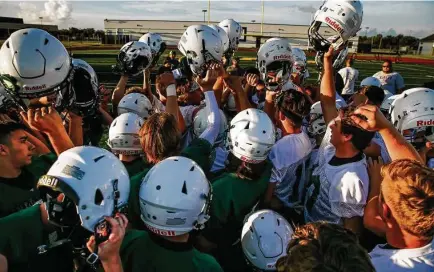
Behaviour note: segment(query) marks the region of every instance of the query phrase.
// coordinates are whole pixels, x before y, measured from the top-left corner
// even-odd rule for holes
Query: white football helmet
[[[273,123],[266,113],[260,110],[251,108],[252,109],[247,109],[240,112],[231,120],[229,132],[227,134],[226,146],[234,156],[243,161],[249,163],[257,164],[262,162],[267,159],[269,153],[276,140],[276,131]]]
[[[136,76],[142,73],[146,69],[150,67],[152,62],[152,52],[150,47],[146,43],[138,41],[132,41],[127,43],[121,48],[117,58],[117,65],[115,66],[115,70],[128,75],[132,76]]]
[[[249,263],[261,271],[276,271],[276,263],[279,258],[285,256],[288,243],[289,243],[294,232],[290,224],[279,214],[270,210],[259,210],[246,217],[242,230],[241,241],[243,251]]]
[[[150,33],[152,32],[148,33],[147,33],[140,38],[139,41],[142,42],[146,43],[150,48],[152,53],[152,65],[155,65],[158,61],[161,55],[165,51],[166,47],[166,43],[165,43],[160,35],[156,33]]]
[[[208,126],[209,122],[209,117],[210,115],[209,108],[205,106],[205,107],[201,108],[196,114],[193,119],[193,132],[196,137],[198,137],[205,131]],[[219,136],[216,141],[216,144],[224,140],[223,136],[226,131],[228,126],[227,123],[227,119],[223,111],[220,108],[221,123],[219,132]]]
[[[399,95],[390,95],[392,96],[385,97],[380,107],[380,109],[383,113],[389,120],[390,122],[390,118],[389,114],[391,106],[393,102]]]
[[[60,154],[57,160],[51,167],[45,176],[41,177],[37,184],[38,189],[42,192],[45,197],[46,206],[49,221],[58,226],[72,227],[81,222],[81,226],[94,234],[96,226],[104,221],[104,217],[109,216],[114,216],[115,213],[123,209],[128,203],[130,187],[129,175],[125,167],[117,157],[105,149],[89,146],[81,146],[72,148]],[[57,197],[57,193],[62,193],[66,196],[60,201]]]
[[[360,87],[370,86],[374,86],[379,87],[381,88],[381,84],[380,80],[374,77],[368,77],[364,79],[363,79],[360,84]]]
[[[273,38],[268,40],[262,45],[258,51],[257,56],[257,67],[260,72],[261,78],[269,88],[273,89],[280,85],[282,85],[289,80],[289,75],[292,71],[292,67],[293,59],[292,50],[288,40],[283,38]],[[272,80],[271,73],[276,78],[280,73],[281,77],[280,82],[270,82],[271,78]]]
[[[143,154],[143,150],[140,143],[139,131],[143,125],[144,121],[141,117],[134,113],[123,113],[113,120],[110,126],[109,133],[108,145],[111,149],[114,154],[135,155]]]
[[[17,30],[4,42],[0,50],[0,80],[13,99],[15,99],[23,106],[27,106],[29,102],[28,99],[38,98],[54,94],[64,89],[71,87],[72,73],[71,59],[67,51],[61,42],[44,30],[31,28]]]
[[[299,48],[292,48],[293,60],[292,73],[295,73],[299,75],[301,80],[301,83],[305,83],[304,82],[310,75],[307,68],[307,58],[304,52],[304,51]]]
[[[220,22],[219,25],[227,34],[229,41],[229,49],[231,53],[235,52],[237,50],[238,46],[242,33],[242,28],[240,24],[234,20],[232,19],[227,19]]]
[[[138,115],[142,118],[146,120],[149,116],[153,114],[154,112],[152,105],[148,98],[143,94],[139,93],[131,93],[129,94],[124,96],[119,102],[117,112],[118,110],[118,115],[125,113],[130,112],[134,113]]]
[[[194,74],[199,75],[205,72],[208,64],[215,62],[221,62],[224,50],[222,41],[218,32],[206,25],[192,25],[185,30],[178,44],[178,48],[186,58],[191,70]]]
[[[208,212],[210,203],[212,196],[212,188],[203,171],[198,164],[188,158],[179,156],[170,157],[156,164],[146,175],[141,185],[139,195],[140,201],[141,217],[144,222],[150,231],[162,236],[176,236],[184,234],[194,230],[202,229],[205,223],[209,218]]]
[[[345,45],[350,38],[355,36],[360,29],[363,17],[363,7],[361,2],[357,0],[326,0],[315,14],[314,19],[308,31],[309,41],[316,51],[326,52],[330,46],[333,46],[335,50],[341,49]],[[320,30],[322,23],[334,30],[331,36],[336,36],[336,38],[331,41],[326,38],[327,31],[323,30],[323,31]]]
[[[307,130],[310,136],[312,137],[320,135],[326,132],[327,126],[325,122],[324,118],[320,101],[318,101],[311,106],[311,108],[309,116],[309,125]],[[338,100],[336,102],[336,109],[338,110],[343,106],[341,102]]]
[[[397,130],[402,133],[406,130],[410,129],[414,129],[418,130],[425,127],[434,126],[434,90],[426,88],[413,88],[402,92],[393,102],[390,109],[391,121]]]
[[[221,39],[223,44],[223,53],[226,53],[229,49],[229,40],[228,35],[224,29],[217,25],[209,25],[209,27],[210,27],[216,31],[217,31],[220,36]]]

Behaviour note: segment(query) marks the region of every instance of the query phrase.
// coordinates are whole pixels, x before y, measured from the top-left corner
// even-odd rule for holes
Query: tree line
[[[376,34],[378,35],[370,37],[364,36],[359,36],[359,44],[370,44],[372,49],[398,49],[402,47],[409,47],[410,49],[417,50],[419,43],[419,39],[415,37],[411,36],[405,36],[401,34],[394,36],[389,35],[385,36],[381,34]]]

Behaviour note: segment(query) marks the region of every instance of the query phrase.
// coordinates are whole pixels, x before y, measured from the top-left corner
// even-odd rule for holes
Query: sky
[[[23,18],[26,23],[40,23],[39,17],[43,17],[43,24],[57,24],[61,29],[70,27],[104,29],[104,19],[115,19],[192,20],[203,20],[203,14],[202,9],[208,9],[208,1],[78,1],[53,0],[45,1],[14,1],[0,1],[0,16],[17,17]],[[362,1],[364,6],[364,14],[362,28],[359,34],[371,36],[380,33],[394,35],[399,34],[412,35],[420,38],[434,34],[434,21],[432,17],[434,13],[434,1]],[[274,23],[306,25],[310,23],[311,15],[321,6],[322,1],[264,1],[264,23]],[[241,22],[261,21],[261,1],[243,1],[211,0],[211,21],[220,21],[229,17]]]

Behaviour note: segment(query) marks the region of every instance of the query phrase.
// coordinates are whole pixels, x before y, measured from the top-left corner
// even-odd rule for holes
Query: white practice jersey
[[[274,194],[280,199],[285,206],[293,208],[297,206],[300,207],[303,202],[305,183],[306,166],[307,160],[312,149],[311,141],[305,132],[300,132],[302,133],[287,135],[282,138],[273,146],[269,155],[269,158],[273,165],[273,167],[270,182],[276,183],[276,186]]]
[[[324,221],[339,224],[343,223],[342,218],[349,218],[363,215],[369,190],[369,178],[367,170],[367,165],[365,156],[359,161],[336,166],[328,164],[335,154],[335,148],[330,142],[331,130],[329,126],[316,156],[310,159],[309,163],[311,172],[308,178],[304,214],[306,222],[311,222]]]
[[[344,83],[344,87],[341,93],[346,95],[349,94],[354,94],[355,83],[358,78],[359,73],[358,70],[351,67],[345,67],[345,68],[340,69],[338,73],[342,76]]]
[[[371,260],[377,272],[387,272],[385,271],[402,272],[412,271],[419,272],[430,272],[434,271],[434,245],[433,241],[427,245],[421,248],[405,249],[388,249],[383,245],[378,245],[370,252]]]

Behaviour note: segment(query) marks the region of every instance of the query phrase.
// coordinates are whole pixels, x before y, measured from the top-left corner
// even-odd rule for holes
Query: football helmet
[[[73,59],[72,62],[74,73],[72,84],[72,88],[68,92],[64,93],[62,92],[57,96],[56,107],[60,113],[65,108],[83,117],[95,115],[98,109],[100,98],[98,89],[99,85],[97,75],[93,68],[86,62],[80,59]]]
[[[176,236],[184,234],[194,230],[198,230],[202,229],[209,218],[208,211],[212,196],[212,188],[203,171],[198,164],[188,158],[179,156],[174,156],[164,160],[152,167],[143,180],[139,192],[141,217],[148,229],[157,235],[166,236]]]
[[[203,25],[192,25],[185,30],[178,44],[178,48],[186,58],[192,72],[196,75],[201,75],[205,73],[207,69],[207,67],[210,63],[221,62],[224,50],[222,41],[218,32],[209,26]]]
[[[139,41],[140,42],[146,43],[150,48],[152,53],[152,61],[152,65],[158,64],[157,63],[160,57],[164,52],[166,48],[166,44],[163,40],[161,36],[159,34],[150,32],[151,33],[147,33],[140,38]]]
[[[403,93],[397,96],[390,108],[391,122],[399,132],[403,134],[407,130],[411,130],[410,137],[405,137],[408,141],[412,142],[416,140],[416,136],[413,132],[417,133],[427,127],[434,126],[434,90],[426,88],[413,88],[403,92]]]
[[[136,76],[142,73],[146,69],[150,67],[152,62],[152,55],[151,48],[146,43],[137,41],[132,41],[125,44],[120,50],[120,52],[117,57],[117,64],[113,68],[114,71],[131,76]]]
[[[279,258],[286,255],[286,248],[294,232],[290,224],[279,214],[270,210],[259,210],[246,217],[242,230],[241,239],[242,249],[249,264],[261,271],[276,271],[276,263]]]
[[[229,40],[228,35],[224,29],[217,25],[210,25],[208,26],[215,30],[219,34],[222,41],[223,47],[223,52],[226,53],[229,49]]]
[[[232,19],[226,19],[222,21],[221,21],[218,26],[222,28],[227,34],[229,41],[228,49],[230,54],[234,53],[237,49],[239,44],[242,33],[242,28],[240,24],[234,20]]]
[[[193,134],[197,137],[198,137],[205,131],[208,126],[210,113],[209,108],[205,106],[200,109],[196,114],[193,119]],[[223,136],[225,133],[227,129],[227,119],[223,111],[220,108],[221,123],[219,132],[219,136],[217,137],[216,144],[223,141],[224,140]]]
[[[125,113],[130,112],[134,113],[138,115],[142,118],[146,120],[149,116],[153,114],[154,112],[152,105],[148,98],[143,94],[139,93],[131,93],[129,94],[124,96],[119,103],[117,109],[118,115]]]
[[[117,157],[105,149],[88,146],[81,146],[72,148],[60,154],[56,162],[52,165],[47,174],[41,177],[37,184],[37,188],[41,191],[48,214],[48,220],[55,225],[61,227],[73,227],[79,225],[92,233],[96,231],[97,226],[104,221],[104,217],[109,216],[114,216],[116,212],[122,211],[128,202],[130,187],[129,175],[125,167]],[[58,196],[61,192],[65,195],[61,198]]]
[[[327,126],[325,122],[320,101],[318,101],[311,106],[311,108],[309,116],[309,125],[307,129],[309,136],[314,137],[322,134],[326,132]],[[336,100],[336,109],[338,110],[343,106],[342,103],[341,104],[339,100]]]
[[[57,39],[44,30],[32,28],[17,30],[4,42],[0,50],[0,80],[11,97],[25,109],[29,103],[29,99],[38,98],[55,94],[66,89],[71,88],[72,72],[71,58],[62,43]]]
[[[113,120],[110,126],[109,133],[108,145],[111,149],[112,153],[116,154],[131,155],[136,155],[143,154],[143,150],[140,143],[139,131],[143,125],[144,121],[141,117],[134,113],[123,113]]]
[[[261,110],[250,108],[252,109],[247,109],[240,112],[231,120],[226,142],[227,149],[236,157],[244,162],[256,164],[263,162],[267,158],[270,151],[276,140],[276,131],[273,123],[266,113]]]
[[[361,2],[357,0],[326,0],[315,14],[313,21],[310,26],[308,32],[309,41],[316,51],[324,52],[328,51],[329,46],[333,46],[336,51],[342,49],[350,38],[355,36],[360,29],[363,17],[363,7]],[[325,34],[330,31],[320,30],[323,24],[327,26],[333,30],[331,36],[335,38],[329,40]]]
[[[282,85],[287,82],[292,71],[292,67],[293,59],[292,50],[288,40],[283,38],[273,38],[268,40],[262,45],[258,51],[257,56],[257,67],[260,72],[261,78],[269,88],[276,89],[280,85]]]

